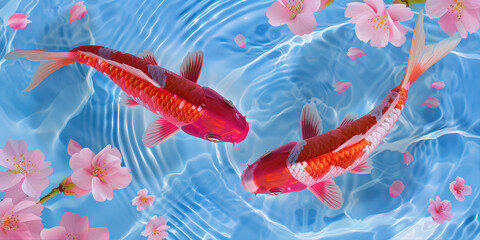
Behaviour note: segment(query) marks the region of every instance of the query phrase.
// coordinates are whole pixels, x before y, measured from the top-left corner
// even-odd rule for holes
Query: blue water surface
[[[88,13],[85,18],[69,24],[68,12],[75,0],[0,0],[0,147],[10,138],[26,140],[30,149],[40,148],[54,169],[46,193],[72,172],[68,165],[67,143],[73,139],[97,152],[110,143],[122,152],[125,166],[132,168],[133,180],[126,189],[115,190],[113,201],[96,202],[91,195],[79,198],[59,195],[46,202],[42,217],[45,228],[57,226],[63,213],[69,211],[89,216],[90,227],[108,227],[112,239],[141,239],[140,233],[153,214],[169,219],[169,239],[471,239],[479,239],[480,174],[480,34],[476,33],[463,40],[455,50],[429,70],[411,87],[405,110],[394,128],[371,157],[374,168],[371,175],[345,174],[336,178],[346,203],[340,210],[332,210],[323,205],[312,193],[305,191],[274,196],[255,196],[242,188],[240,176],[247,163],[253,163],[264,151],[301,138],[300,113],[304,103],[313,102],[323,119],[323,129],[334,129],[348,112],[354,112],[362,116],[375,107],[391,89],[400,83],[406,66],[415,18],[423,5],[414,6],[415,17],[403,23],[408,29],[407,42],[401,47],[374,48],[356,38],[353,27],[344,16],[347,0],[336,0],[331,6],[315,14],[318,24],[315,33],[302,37],[293,35],[286,26],[272,27],[264,13],[273,1],[231,0],[85,1]],[[156,119],[156,115],[141,107],[128,108],[118,104],[120,88],[102,74],[85,65],[73,64],[56,71],[33,91],[23,93],[39,63],[23,60],[4,61],[3,56],[13,50],[26,48],[61,51],[88,44],[101,45],[132,54],[148,49],[155,53],[158,64],[177,73],[184,56],[191,51],[204,50],[205,63],[198,83],[214,89],[233,102],[250,123],[250,133],[241,144],[210,143],[181,132],[159,146],[147,148],[142,144],[141,137],[148,124]],[[427,211],[429,199],[436,196],[451,201],[453,218],[442,224],[435,224]],[[464,202],[457,201],[447,187],[457,176],[463,177],[473,190]],[[157,197],[153,206],[139,213],[130,202],[143,187]],[[17,12],[29,14],[32,22],[25,30],[15,30],[5,26],[8,17]],[[428,44],[447,38],[435,20],[424,17]],[[406,188],[398,198],[389,198],[389,185],[396,180],[402,180]],[[347,49],[353,46],[361,47],[368,55],[354,60],[347,57]],[[339,81],[350,81],[353,85],[344,93],[335,92],[332,85]],[[434,110],[421,104],[429,97],[439,98],[440,106]],[[237,34],[243,34],[247,40],[246,48],[237,47],[233,39]],[[402,156],[407,149],[416,160],[408,166],[403,163]],[[443,80],[447,86],[440,91],[429,86],[436,80]]]

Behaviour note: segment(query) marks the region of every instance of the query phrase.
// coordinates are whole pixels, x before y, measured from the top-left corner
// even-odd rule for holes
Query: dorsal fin
[[[340,124],[339,126],[342,126],[347,125],[355,121],[358,117],[359,116],[355,113],[348,113],[344,118]]]
[[[180,68],[180,74],[184,77],[196,83],[199,77],[203,64],[203,60],[204,56],[202,51],[199,50],[192,53],[187,54]]]
[[[306,103],[303,108],[302,110],[301,117],[301,125],[302,135],[303,139],[307,139],[321,134],[322,132],[322,121],[316,109],[312,104]]]
[[[158,64],[154,55],[151,51],[147,50],[143,50],[143,52],[139,54],[139,57],[143,58],[143,59],[151,64],[155,65],[159,65]]]

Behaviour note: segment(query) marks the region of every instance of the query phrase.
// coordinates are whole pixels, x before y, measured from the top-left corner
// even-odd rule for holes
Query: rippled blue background
[[[155,214],[169,218],[169,239],[470,239],[479,238],[480,136],[480,34],[476,33],[461,42],[455,51],[428,71],[412,86],[405,110],[395,127],[372,156],[374,168],[371,175],[344,174],[336,179],[346,202],[341,210],[329,210],[308,191],[272,196],[254,196],[243,189],[240,180],[241,172],[265,151],[300,138],[300,114],[303,104],[311,101],[317,106],[326,131],[335,128],[349,111],[364,115],[384,98],[389,90],[400,83],[407,61],[414,19],[403,23],[408,28],[407,43],[400,47],[373,48],[355,38],[354,27],[343,15],[348,0],[337,0],[328,8],[315,14],[319,25],[310,37],[295,37],[286,26],[274,27],[269,25],[265,12],[273,1],[239,0],[85,1],[89,15],[81,20],[69,24],[68,11],[75,1],[32,1],[0,0],[0,147],[10,138],[26,140],[30,148],[42,149],[55,171],[49,178],[52,188],[71,172],[68,166],[67,142],[73,139],[97,152],[110,143],[121,150],[126,166],[132,169],[133,181],[125,190],[115,190],[113,201],[96,202],[91,195],[80,198],[57,196],[46,203],[43,218],[45,227],[58,226],[63,213],[68,210],[89,217],[91,227],[107,226],[113,239],[139,239],[145,223]],[[119,88],[104,75],[84,65],[74,64],[58,70],[33,91],[22,93],[39,64],[25,60],[6,61],[2,58],[7,52],[18,49],[68,50],[77,46],[90,44],[102,45],[133,54],[149,49],[154,52],[160,65],[178,73],[184,56],[190,51],[201,49],[205,54],[205,64],[198,84],[210,87],[232,100],[242,113],[247,113],[251,131],[246,140],[233,148],[231,144],[215,144],[180,133],[161,145],[148,150],[141,142],[143,131],[157,116],[142,108],[127,108],[118,104]],[[437,196],[452,201],[453,220],[439,225],[433,222],[427,210],[429,199]],[[448,189],[448,184],[460,175],[472,186],[473,192],[464,202],[457,201]],[[146,188],[157,197],[153,207],[138,213],[130,202],[141,188]],[[30,14],[32,23],[24,30],[15,30],[4,26],[8,17],[17,12]],[[432,43],[447,37],[435,20],[426,19],[427,42]],[[391,199],[388,193],[389,185],[396,180],[404,181],[405,190],[399,197]],[[368,55],[353,61],[346,56],[347,49],[352,46],[361,47]],[[352,82],[352,87],[342,94],[334,92],[332,84],[344,80]],[[430,109],[420,104],[429,97],[437,97],[441,105],[436,109]],[[244,49],[237,46],[232,39],[238,34],[244,34],[248,42]],[[407,149],[414,155],[415,161],[407,167],[401,157]],[[440,91],[428,85],[437,80],[445,80],[446,87]],[[424,5],[412,7],[417,13]]]

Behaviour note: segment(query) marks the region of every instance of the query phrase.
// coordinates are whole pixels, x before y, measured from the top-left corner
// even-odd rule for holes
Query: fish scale
[[[78,55],[81,62],[89,65],[101,72],[107,75],[124,91],[135,99],[139,99],[145,106],[153,112],[171,116],[184,123],[190,123],[198,120],[201,116],[203,109],[199,108],[191,103],[163,89],[155,87],[150,83],[133,75],[122,69],[103,61],[99,65],[99,60],[93,57],[78,52]],[[182,109],[179,106],[182,101],[183,103]]]

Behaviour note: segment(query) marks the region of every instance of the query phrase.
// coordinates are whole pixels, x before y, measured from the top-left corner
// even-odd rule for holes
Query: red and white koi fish
[[[445,56],[458,45],[461,39],[458,35],[443,41],[435,45],[424,46],[425,38],[423,27],[423,12],[421,12],[416,23],[406,72],[401,84],[391,90],[381,103],[370,112],[357,120],[351,114],[347,115],[339,127],[331,131],[321,134],[321,121],[315,108],[307,103],[302,110],[301,121],[303,140],[299,142],[290,142],[272,151],[268,151],[252,165],[248,166],[242,175],[242,184],[246,190],[255,194],[270,194],[274,195],[307,189],[311,191],[327,206],[334,209],[338,209],[342,207],[344,201],[340,189],[332,179],[337,176],[349,172],[360,174],[368,174],[371,170],[371,164],[367,159],[393,127],[400,115],[405,105],[409,86],[424,72],[435,63]]]
[[[157,65],[157,61],[152,53],[145,50],[139,57],[100,46],[80,46],[69,51],[59,52],[26,49],[13,51],[5,55],[6,59],[24,58],[35,61],[41,61],[41,65],[37,69],[29,85],[24,91],[32,90],[39,84],[51,73],[62,67],[75,62],[84,63],[109,76],[123,91],[120,102],[127,106],[141,105],[160,116],[156,121],[149,125],[142,138],[144,144],[148,147],[158,145],[181,130],[191,135],[214,142],[227,142],[238,143],[244,140],[248,132],[249,127],[244,116],[240,114],[231,101],[227,100],[215,91],[207,87],[202,87],[196,83],[200,74],[203,63],[203,52],[199,51],[187,55],[181,66],[181,75],[176,74]]]

